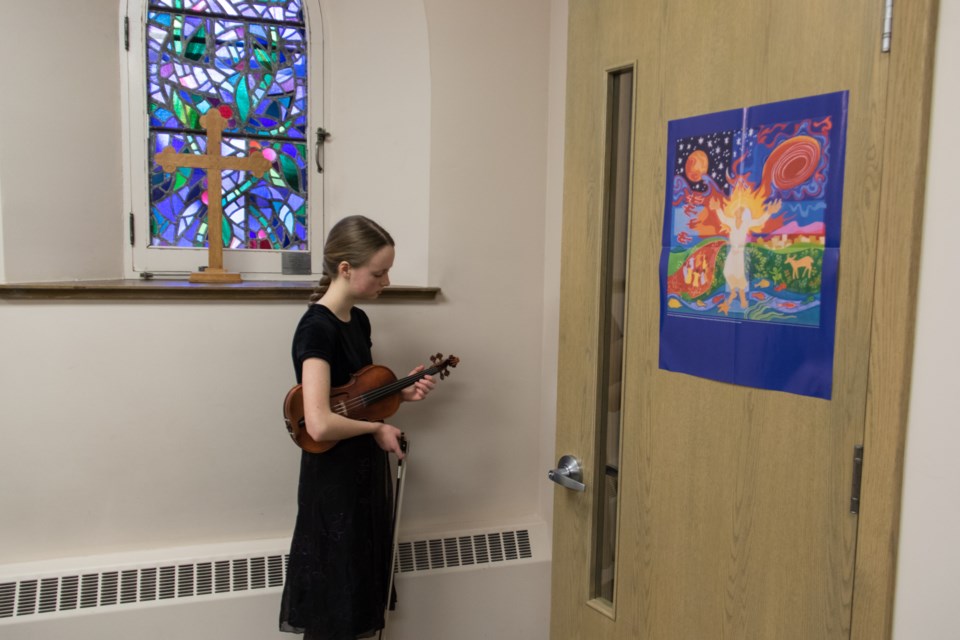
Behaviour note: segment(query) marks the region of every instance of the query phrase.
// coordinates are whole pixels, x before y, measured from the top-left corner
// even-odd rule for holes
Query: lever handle
[[[573,455],[563,455],[558,462],[558,468],[548,471],[548,479],[568,489],[580,492],[585,491],[586,486],[582,481],[582,472],[580,463]]]

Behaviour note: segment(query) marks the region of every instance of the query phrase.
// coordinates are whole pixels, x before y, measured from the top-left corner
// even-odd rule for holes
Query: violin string
[[[360,396],[369,401],[375,401],[393,394],[415,383],[427,375],[431,375],[436,372],[431,369],[423,371],[418,374],[405,378],[371,391]]]
[[[441,378],[445,377],[450,374],[447,370],[448,362],[444,362],[423,371],[388,384],[365,394],[361,394],[358,398],[345,402],[337,403],[333,412],[348,418],[350,411],[381,399],[405,388],[413,384],[428,375],[432,375],[442,371]],[[299,421],[300,427],[305,428],[305,419],[301,418]]]
[[[428,370],[418,374],[389,384],[382,387],[363,394],[343,404],[347,409],[354,409],[376,401],[393,394],[413,384],[426,375],[430,375],[436,371]]]
[[[359,408],[393,394],[413,384],[427,375],[432,375],[440,371],[439,366],[435,366],[418,373],[385,385],[379,388],[363,394],[351,400],[339,404],[338,407],[342,407],[344,411],[343,415],[348,415],[350,410]]]

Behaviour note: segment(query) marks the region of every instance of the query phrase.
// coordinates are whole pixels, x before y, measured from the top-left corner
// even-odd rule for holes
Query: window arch
[[[321,181],[309,167],[309,131],[320,118],[322,80],[319,41],[322,29],[310,29],[304,0],[139,0],[139,14],[130,13],[127,93],[130,102],[128,183],[131,232],[130,263],[133,272],[193,271],[206,261],[208,195],[205,170],[184,168],[166,174],[153,157],[168,145],[179,153],[206,154],[206,133],[198,121],[205,112],[216,108],[227,120],[220,152],[224,155],[246,156],[258,149],[272,164],[262,179],[241,171],[223,171],[223,217],[224,261],[226,268],[251,274],[312,273],[309,248],[315,228],[318,239],[322,228]],[[287,260],[298,252],[304,260]]]

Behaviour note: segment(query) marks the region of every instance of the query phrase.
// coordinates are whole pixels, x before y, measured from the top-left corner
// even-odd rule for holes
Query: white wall
[[[549,562],[538,562],[473,571],[423,575],[406,575],[398,577],[399,608],[388,617],[388,637],[393,640],[546,640],[548,633],[546,621],[549,615]],[[172,606],[155,606],[137,609],[114,608],[64,617],[51,616],[22,624],[0,626],[0,636],[7,640],[110,640],[129,637],[139,640],[171,640],[210,639],[290,640],[298,637],[277,631],[278,595],[274,592],[251,594],[236,598],[184,601]]]
[[[542,428],[541,432],[539,469],[542,474],[556,466],[557,454],[555,450],[559,330],[560,278],[564,148],[567,57],[568,0],[551,0],[549,94],[547,168],[546,213],[544,235],[545,241],[543,297],[543,351],[541,393]],[[552,525],[553,513],[554,483],[541,482],[540,509],[545,520]]]
[[[960,127],[955,116],[960,110],[960,90],[956,82],[956,70],[960,62],[960,42],[953,36],[960,28],[960,1],[942,0],[940,6],[925,213],[922,246],[918,312],[906,452],[896,598],[894,637],[898,640],[947,640],[959,637],[960,616],[956,597],[960,592],[960,503],[956,498],[960,489],[960,465],[956,464],[960,446],[960,427],[955,404],[958,391],[960,352],[957,323],[960,306],[956,293],[955,240],[960,236],[960,219],[956,199],[956,150],[960,145]]]
[[[6,282],[5,257],[5,250],[3,238],[3,201],[2,190],[0,190],[0,283]],[[3,119],[2,105],[0,105],[0,123]]]
[[[302,303],[0,302],[0,487],[0,564],[91,554],[288,536],[294,519],[298,452],[289,442],[280,423],[280,398],[292,381],[288,343]],[[407,539],[423,532],[540,521],[545,470],[541,445],[552,437],[552,400],[540,397],[553,387],[555,342],[542,333],[556,323],[555,312],[546,314],[544,227],[559,226],[559,182],[553,157],[553,219],[547,222],[547,113],[551,113],[549,153],[556,154],[563,134],[554,109],[563,102],[562,91],[548,89],[550,2],[427,0],[422,7],[430,69],[429,120],[430,176],[418,185],[429,188],[428,233],[405,242],[406,229],[387,223],[399,242],[397,273],[423,274],[444,292],[436,303],[383,303],[370,305],[377,359],[401,372],[437,350],[460,355],[462,364],[427,403],[406,408],[396,419],[413,441],[401,535]],[[105,124],[91,137],[56,139],[24,126],[30,112],[49,120],[57,108],[13,99],[29,92],[29,69],[8,67],[0,110],[0,183],[6,275],[10,281],[112,276],[120,269],[113,243],[123,241],[119,172],[120,131]],[[415,615],[395,637],[429,638],[468,619],[478,640],[504,626],[545,636],[549,575],[543,563],[485,574],[481,581],[453,576],[407,589]],[[103,56],[105,96],[119,92],[111,77],[117,64],[115,0],[74,3],[46,0],[38,7],[60,39]],[[105,637],[127,615],[118,613],[8,628],[29,637],[56,637],[64,627],[79,637]],[[186,618],[197,637],[208,637],[221,605],[191,606],[129,623],[152,625]],[[85,166],[53,171],[57,190],[46,187],[49,176],[28,174],[57,142],[70,154],[89,148]],[[43,41],[44,29],[24,3],[2,3],[0,23],[23,25],[16,33],[26,41]],[[269,596],[258,598],[235,628],[260,639],[274,622]],[[42,62],[53,84],[81,76],[54,48]],[[29,241],[32,228],[44,231],[55,259],[50,265]],[[95,209],[94,226],[84,230],[80,244],[70,240],[87,208]],[[346,74],[333,77],[332,101],[351,95]],[[389,198],[392,182],[370,180],[366,186]],[[101,35],[95,46],[72,30],[76,24]],[[529,597],[515,598],[495,585],[506,581]],[[439,593],[454,599],[442,611],[431,607]],[[18,38],[9,38],[1,51],[13,60]],[[114,165],[104,181],[94,163]],[[364,208],[361,200],[336,206]],[[370,3],[356,3],[354,18]],[[120,111],[114,103],[90,106]],[[369,176],[384,170],[374,162]]]
[[[0,94],[0,168],[3,256],[8,281],[111,277],[120,274],[124,223],[122,211],[119,121],[120,113],[117,0],[88,0],[67,11],[62,0],[38,0],[34,2],[0,2],[0,20],[8,34],[0,40],[0,57],[9,62],[2,68],[4,89]],[[68,55],[65,51],[83,52],[83,55]]]
[[[294,519],[298,455],[280,425],[280,399],[293,380],[288,345],[303,303],[0,302],[0,514],[0,564],[114,552],[289,536]],[[409,433],[412,445],[401,535],[406,540],[430,532],[542,522],[545,441],[552,438],[552,400],[540,397],[553,387],[555,341],[544,335],[556,321],[555,312],[547,314],[545,227],[559,228],[557,159],[552,159],[553,219],[547,218],[548,153],[557,154],[563,134],[554,109],[563,102],[562,90],[549,89],[551,2],[428,0],[421,7],[429,56],[429,94],[415,96],[429,105],[429,177],[417,184],[429,192],[429,208],[419,219],[428,232],[386,223],[399,242],[396,273],[442,287],[437,302],[370,304],[377,360],[402,372],[437,351],[457,354],[463,361],[426,404],[407,406],[394,422]],[[120,125],[96,132],[97,141],[66,139],[69,155],[82,145],[92,149],[79,175],[52,178],[63,190],[36,187],[51,178],[26,175],[29,169],[12,150],[29,141],[28,160],[39,159],[55,141],[24,126],[30,107],[12,99],[28,91],[29,70],[4,71],[8,90],[0,100],[0,171],[3,250],[9,281],[109,277],[121,269],[111,237],[122,243],[121,179],[91,180],[93,162],[119,163]],[[478,640],[504,626],[545,635],[550,571],[541,563],[485,574],[482,581],[453,576],[409,590],[415,612],[395,638],[431,638],[469,618]],[[116,0],[79,3],[44,0],[39,8],[73,47],[94,46],[72,33],[72,25],[91,26],[74,14],[89,11],[106,41],[116,37]],[[29,637],[57,637],[64,624],[80,637],[105,637],[126,614],[117,613],[15,628]],[[63,219],[69,203],[102,209],[110,232],[91,227],[81,252],[68,237],[76,228]],[[0,24],[23,24],[23,40],[42,40],[44,29],[22,2],[1,4]],[[33,218],[42,214],[53,238],[55,265],[39,264],[27,237]],[[236,627],[252,638],[273,627],[269,595],[242,609],[250,618]],[[188,605],[196,637],[207,637],[220,608]],[[78,72],[52,51],[45,64],[52,82]],[[332,101],[366,91],[342,86],[351,75],[333,76]],[[115,39],[96,50],[111,70],[118,65]],[[393,183],[370,179],[364,186],[389,199]],[[517,599],[495,585],[506,581],[529,597]],[[432,609],[438,594],[453,598],[450,608]],[[349,15],[359,19],[371,3],[356,3]],[[155,620],[181,619],[178,606],[169,615],[158,611]],[[485,608],[463,617],[478,596]],[[34,104],[33,111],[47,117],[56,109]],[[335,206],[364,208],[362,197],[355,199]],[[1,50],[13,59],[16,37]],[[373,160],[368,178],[385,170]],[[153,624],[149,616],[131,624]],[[103,94],[118,93],[118,82]]]
[[[279,402],[292,381],[289,347],[293,327],[305,307],[303,303],[25,302],[0,300],[0,514],[0,564],[68,556],[289,535],[293,522],[298,453],[282,430]],[[541,331],[556,319],[544,316],[547,137],[548,90],[550,2],[427,0],[422,7],[430,58],[430,120],[429,233],[419,241],[429,252],[399,247],[397,264],[415,263],[443,293],[434,303],[379,303],[370,305],[377,359],[402,373],[437,350],[458,355],[463,362],[427,403],[408,407],[395,419],[413,441],[402,530],[414,532],[539,521],[545,470],[539,463],[544,430],[542,391],[556,374],[542,369],[551,356]],[[74,277],[107,277],[121,270],[112,243],[122,243],[119,108],[116,40],[117,0],[43,0],[38,3],[0,3],[0,24],[19,26],[0,50],[10,60],[25,42],[48,42],[51,51],[39,60],[51,84],[72,86],[82,74],[53,46],[59,39],[103,57],[104,99],[78,109],[106,109],[93,140],[67,136],[62,127],[30,129],[31,114],[50,121],[55,90],[42,89],[40,104],[29,101],[31,75],[26,67],[6,67],[0,127],[0,175],[5,267],[10,281]],[[51,175],[28,175],[57,145],[66,145],[68,157],[82,147],[91,149],[85,165],[54,164]],[[94,224],[76,248],[72,218],[80,219],[93,208]],[[33,8],[52,24],[55,37],[49,37]],[[112,169],[92,171],[95,162],[107,162]],[[31,243],[36,229],[44,250]],[[45,266],[48,252],[57,264]]]
[[[431,44],[433,138],[431,183],[430,280],[443,286],[446,306],[428,319],[431,327],[442,327],[456,335],[449,350],[461,350],[464,362],[455,376],[464,381],[466,394],[487,396],[477,430],[456,427],[430,436],[422,445],[430,456],[461,456],[467,446],[472,454],[462,458],[459,474],[445,478],[449,501],[457,501],[470,486],[486,485],[492,493],[480,496],[473,506],[476,516],[487,519],[507,506],[501,496],[538,502],[538,487],[544,473],[537,465],[540,428],[540,378],[556,374],[541,370],[547,133],[549,2],[501,0],[479,3],[469,0],[425,0]],[[504,347],[508,341],[524,347],[519,351]],[[532,403],[510,401],[528,397]]]
[[[0,405],[2,412],[0,459],[0,512],[5,513],[0,531],[0,563],[207,542],[279,537],[292,525],[298,457],[279,420],[282,395],[292,382],[289,360],[289,337],[303,304],[193,304],[52,302],[48,303],[0,303]]]
[[[431,111],[430,42],[422,0],[368,0],[360,2],[321,1],[324,30],[325,104],[324,127],[332,133],[325,147],[324,199],[331,215],[326,218],[327,228],[346,214],[359,213],[375,218],[388,228],[400,248],[417,259],[398,262],[392,274],[398,282],[413,285],[427,285],[429,256]]]

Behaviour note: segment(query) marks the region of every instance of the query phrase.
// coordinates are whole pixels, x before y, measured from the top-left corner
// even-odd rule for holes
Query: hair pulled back
[[[374,221],[362,215],[354,215],[342,219],[331,228],[324,245],[322,275],[310,298],[310,304],[317,302],[323,295],[336,275],[340,262],[346,262],[354,268],[365,265],[384,246],[395,246],[394,240],[387,231]]]

